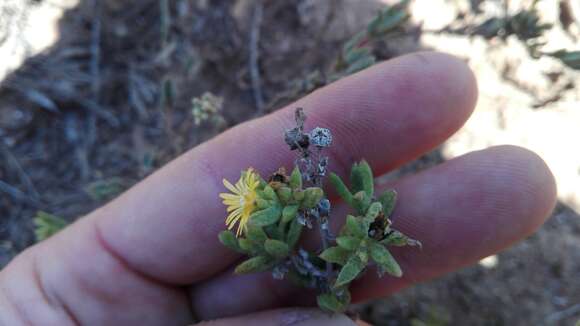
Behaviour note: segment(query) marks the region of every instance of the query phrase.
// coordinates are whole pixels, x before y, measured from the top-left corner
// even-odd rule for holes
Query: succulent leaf
[[[265,226],[273,224],[277,222],[280,218],[282,212],[279,206],[276,205],[253,213],[250,217],[250,223],[251,223],[257,226]]]
[[[334,287],[339,287],[349,283],[355,279],[362,271],[366,265],[361,261],[357,255],[352,255],[348,260],[341,270],[335,283]]]
[[[322,259],[328,262],[342,265],[346,264],[348,258],[351,252],[341,247],[330,247],[323,251],[319,256]]]
[[[370,251],[372,259],[382,268],[388,273],[396,277],[402,277],[402,271],[399,265],[389,251],[381,244],[377,242],[373,242],[370,246]]]
[[[352,193],[350,191],[339,176],[334,173],[330,173],[329,176],[329,180],[338,194],[348,205],[352,205],[353,199]]]
[[[238,265],[235,269],[235,274],[245,274],[264,271],[268,269],[272,266],[272,261],[268,257],[262,256],[256,256],[245,261]]]
[[[283,258],[287,256],[289,252],[289,245],[284,242],[277,240],[271,239],[267,239],[265,242],[264,246],[267,253],[278,259]]]

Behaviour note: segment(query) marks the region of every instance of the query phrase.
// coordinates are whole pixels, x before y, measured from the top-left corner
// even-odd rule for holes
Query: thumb
[[[221,319],[203,322],[196,325],[203,326],[236,326],[240,325],[267,326],[345,326],[357,326],[355,322],[343,314],[328,314],[316,309],[291,308],[289,309],[281,309],[264,311],[256,313]],[[357,324],[360,325],[369,325],[367,324]]]

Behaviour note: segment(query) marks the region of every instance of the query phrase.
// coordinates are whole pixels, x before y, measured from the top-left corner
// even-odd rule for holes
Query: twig
[[[100,0],[93,0],[93,17],[91,33],[91,42],[90,51],[91,55],[90,70],[90,74],[92,78],[91,87],[94,102],[98,105],[100,101],[100,94],[101,82],[100,73],[101,51],[100,45],[101,39],[101,7]],[[85,156],[87,156],[91,146],[93,145],[97,138],[96,117],[93,112],[89,112],[87,116],[87,137],[85,143]]]
[[[549,315],[545,318],[545,320],[547,324],[553,324],[559,322],[560,320],[569,318],[579,313],[580,313],[580,303],[572,306],[561,311],[555,312]]]
[[[10,196],[15,200],[28,204],[37,208],[44,206],[37,200],[31,197],[25,193],[5,182],[1,180],[0,181],[0,192],[4,192]]]
[[[330,145],[331,141],[324,145],[314,142],[311,136],[304,131],[304,124],[306,117],[302,109],[298,108],[295,112],[296,127],[292,129],[287,130],[285,134],[285,142],[289,145],[291,150],[298,150],[300,157],[295,161],[295,165],[299,168],[304,181],[313,186],[321,188],[323,184],[323,178],[327,173],[326,169],[328,165],[328,157],[321,156],[322,146],[326,147]],[[305,221],[307,225],[312,218],[316,221],[320,237],[323,252],[329,247],[328,226],[327,218],[330,210],[330,204],[323,210],[321,204],[327,199],[323,198],[316,207],[306,212]],[[334,273],[332,263],[327,261],[325,264],[325,277],[321,288],[327,291],[329,287],[328,281],[330,276]],[[309,147],[317,147],[314,153]],[[332,138],[329,130],[327,137]],[[313,130],[321,129],[317,127]]]
[[[91,56],[90,69],[90,73],[92,77],[92,82],[91,86],[94,99],[96,103],[99,103],[100,93],[100,71],[101,51],[100,47],[101,37],[101,9],[100,0],[94,0],[93,13],[93,17],[91,33],[91,43],[90,50]]]
[[[39,194],[28,175],[24,170],[16,157],[12,153],[9,148],[5,145],[4,141],[0,141],[0,149],[4,155],[7,159],[9,163],[16,171],[21,181],[24,185],[26,187],[27,191],[34,200],[38,200]]]
[[[113,127],[118,127],[121,121],[105,108],[100,106],[92,100],[86,97],[81,96],[73,90],[58,88],[48,82],[42,81],[35,81],[32,79],[27,77],[23,78],[19,77],[19,81],[10,80],[3,83],[1,87],[13,90],[21,94],[29,100],[36,104],[41,105],[40,103],[36,102],[28,96],[27,91],[36,87],[41,87],[52,95],[51,97],[62,99],[64,101],[76,102],[80,108],[84,109],[94,114]],[[48,99],[50,103],[54,103],[48,96],[36,91],[38,93],[42,94],[45,102]],[[55,112],[59,112],[57,107]]]
[[[264,113],[264,103],[263,94],[261,86],[261,79],[259,71],[259,53],[260,27],[262,22],[263,10],[263,4],[260,0],[256,0],[255,2],[250,33],[249,56],[249,67],[254,99],[257,109],[257,113],[260,115]]]
[[[68,142],[75,147],[74,153],[76,157],[79,164],[79,168],[80,174],[82,179],[86,179],[89,176],[90,168],[87,157],[85,148],[81,147],[83,143],[81,137],[79,133],[79,122],[75,113],[67,113],[65,116],[65,136]]]
[[[169,35],[171,24],[171,18],[169,6],[169,0],[159,0],[160,12],[160,21],[161,49],[164,49],[168,43]]]

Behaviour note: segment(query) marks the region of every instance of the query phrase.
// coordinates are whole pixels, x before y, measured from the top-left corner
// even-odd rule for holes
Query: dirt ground
[[[182,152],[243,121],[274,110],[320,85],[313,72],[328,72],[344,41],[364,27],[383,4],[369,0],[301,0],[265,2],[261,19],[256,19],[255,1],[114,0],[6,0],[0,4],[0,208],[0,267],[35,241],[32,220],[38,210],[50,212],[71,221],[101,205]],[[580,155],[577,142],[580,137],[580,74],[550,58],[532,59],[519,41],[509,38],[505,41],[440,32],[447,25],[473,21],[472,6],[481,2],[482,16],[497,13],[501,1],[474,1],[414,0],[411,5],[412,18],[403,35],[374,44],[374,53],[380,61],[421,49],[434,49],[452,53],[466,60],[478,77],[480,98],[477,110],[466,126],[444,145],[389,176],[396,177],[422,169],[473,150],[507,142],[527,147],[541,154],[556,174],[560,201],[552,217],[536,234],[512,248],[461,271],[374,302],[355,307],[367,321],[379,325],[574,325],[580,318]],[[541,18],[555,25],[546,38],[548,49],[580,49],[580,9],[573,7],[573,21],[567,28],[562,23],[560,1],[540,0]],[[192,113],[192,99],[208,91],[224,99],[223,108],[217,119],[196,126]],[[257,50],[263,105],[256,100],[254,72],[248,63]],[[511,0],[508,10],[517,11],[531,2]],[[250,33],[260,30],[257,47],[252,45]]]

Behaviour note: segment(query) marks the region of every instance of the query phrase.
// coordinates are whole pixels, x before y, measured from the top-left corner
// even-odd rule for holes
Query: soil
[[[95,209],[184,151],[241,122],[272,111],[320,85],[310,85],[312,72],[328,72],[343,43],[366,25],[383,4],[377,1],[335,0],[329,1],[301,0],[265,2],[261,22],[256,21],[254,1],[239,1],[81,0],[7,0],[0,4],[0,207],[0,267],[35,241],[32,219],[40,209],[72,221]],[[549,58],[534,60],[518,40],[499,41],[437,32],[451,23],[476,21],[472,6],[481,3],[482,16],[497,11],[498,1],[453,1],[415,0],[411,7],[412,19],[403,36],[376,43],[374,53],[380,61],[421,49],[438,49],[464,57],[478,76],[481,97],[475,115],[462,130],[443,146],[387,176],[396,177],[424,169],[464,153],[500,143],[511,143],[526,146],[540,153],[556,173],[561,199],[550,220],[533,236],[510,249],[482,260],[479,264],[381,300],[355,307],[363,318],[376,325],[573,325],[580,317],[580,156],[576,141],[580,135],[580,91],[578,73]],[[555,24],[546,46],[579,49],[580,12],[576,8],[567,26],[556,1],[541,1],[543,19]],[[224,99],[218,123],[194,124],[191,100],[208,91]],[[257,51],[264,106],[258,110],[249,64],[251,51]],[[257,49],[250,43],[252,26],[262,26]],[[529,3],[510,0],[510,10],[517,11]]]

